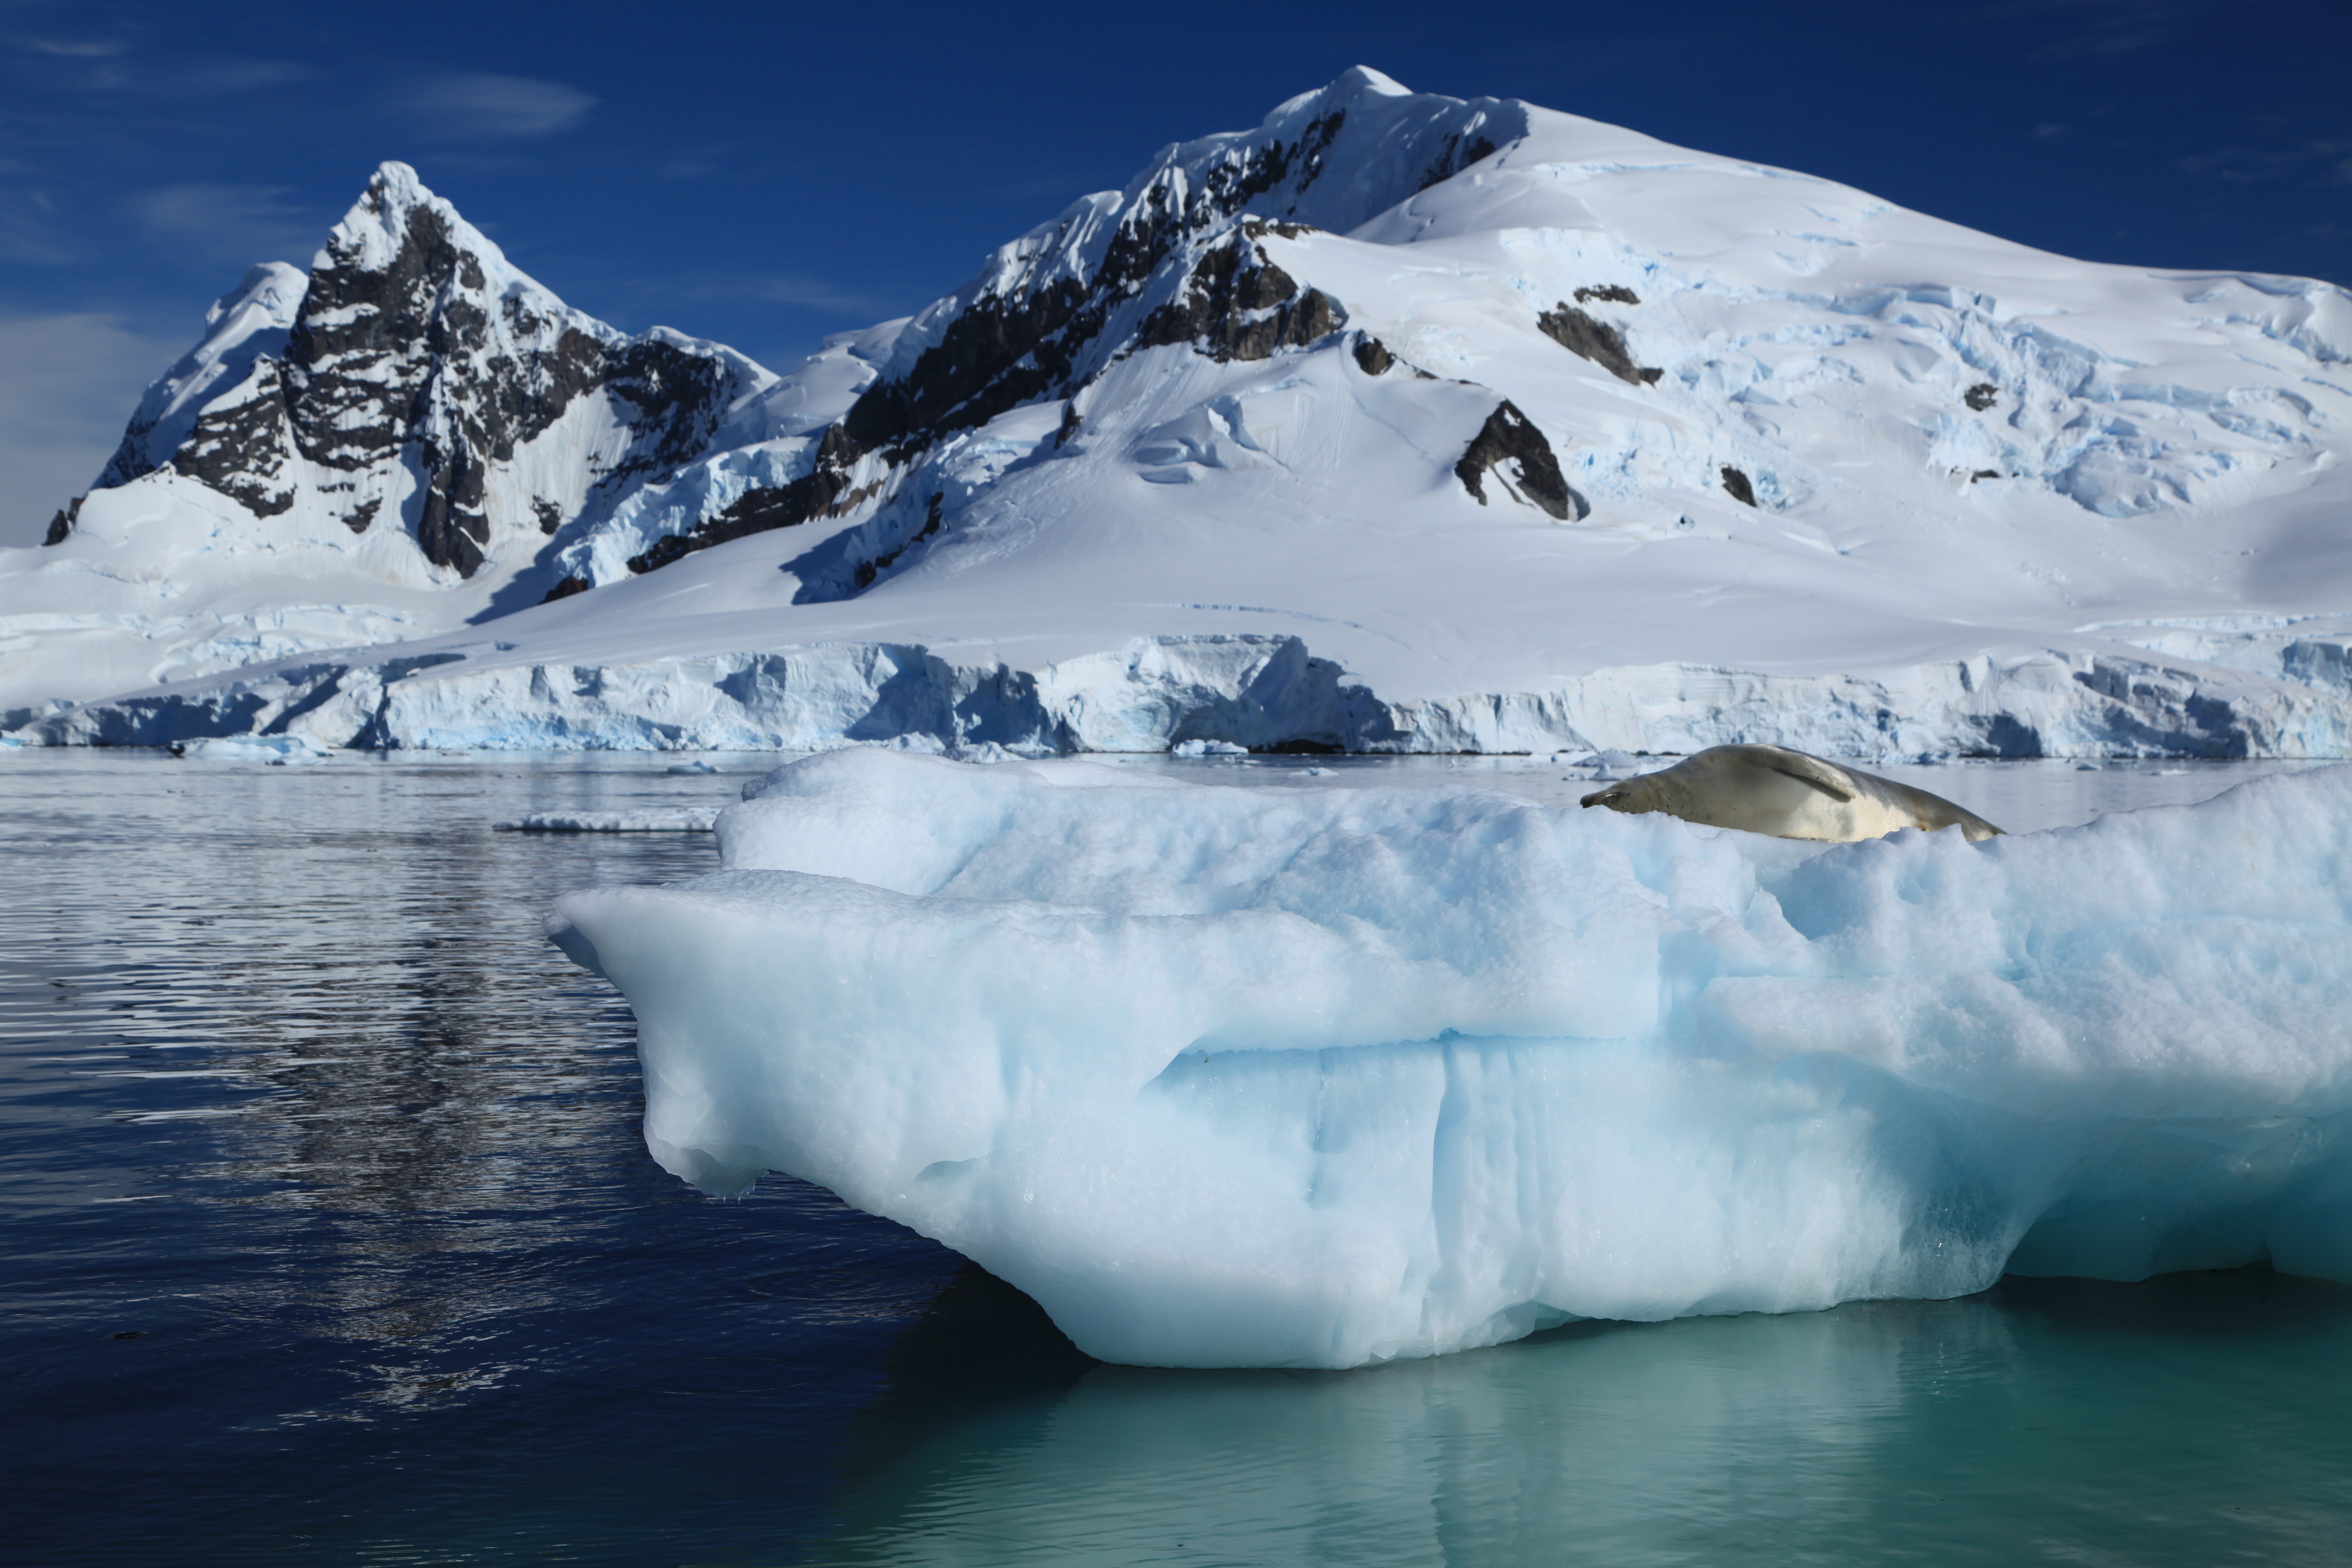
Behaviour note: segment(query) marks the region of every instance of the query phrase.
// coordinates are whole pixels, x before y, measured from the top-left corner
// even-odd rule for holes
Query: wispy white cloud
[[[153,188],[134,194],[125,205],[133,223],[152,238],[173,244],[205,258],[244,264],[260,260],[306,261],[322,241],[330,220],[286,202],[289,187],[203,183],[189,183]]]
[[[2027,57],[2037,62],[2126,55],[2164,44],[2186,33],[2200,16],[2213,9],[2217,0],[2007,0],[1982,7],[1979,18],[2020,22],[2025,37],[2042,39]]]
[[[111,58],[126,54],[131,47],[126,41],[108,39],[34,38],[22,41],[20,46],[34,52],[56,58],[83,59]]]
[[[227,58],[184,63],[173,71],[166,84],[183,92],[201,97],[266,89],[319,79],[326,74],[317,68],[299,62],[278,59]]]
[[[143,387],[188,346],[142,334],[115,315],[86,312],[0,318],[0,545],[38,543],[54,512],[73,496],[84,492],[113,451]]]
[[[872,299],[860,291],[845,289],[828,281],[802,274],[764,274],[747,280],[744,293],[768,302],[826,309],[864,310],[873,308]]]
[[[449,73],[424,79],[399,95],[400,105],[425,135],[446,141],[532,140],[558,134],[578,127],[599,100],[591,94],[563,83],[522,77],[486,73]]]
[[[869,293],[804,273],[763,271],[712,273],[647,282],[645,286],[648,294],[697,302],[752,301],[864,315],[881,311],[884,303]]]
[[[58,265],[74,259],[74,250],[55,216],[54,203],[46,192],[38,188],[0,188],[0,259],[41,266]]]
[[[2176,164],[2183,173],[2242,184],[2318,176],[2331,180],[2346,178],[2345,171],[2352,169],[2352,159],[2340,162],[2352,144],[2341,139],[2310,139],[2294,144],[2266,147],[2228,147],[2180,158]]]

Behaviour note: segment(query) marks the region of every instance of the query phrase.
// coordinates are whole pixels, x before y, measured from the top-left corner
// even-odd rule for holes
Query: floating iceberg
[[[174,747],[175,752],[186,759],[214,762],[257,762],[273,765],[310,763],[329,760],[334,753],[331,748],[309,734],[230,736],[194,740]]]
[[[2262,779],[2211,801],[1970,846],[1955,831],[1824,847],[1456,789],[1235,788],[1069,762],[977,767],[865,749],[809,758],[769,774],[717,824],[725,870],[667,887],[599,888],[562,898],[550,934],[626,994],[639,1017],[649,1149],[667,1169],[716,1194],[783,1169],[946,1243],[1034,1296],[1087,1352],[1139,1364],[1346,1366],[1495,1343],[1564,1320],[1808,1310],[1854,1298],[1960,1295],[2010,1270],[2122,1278],[2271,1258],[2284,1271],[2352,1279],[2352,768]]]

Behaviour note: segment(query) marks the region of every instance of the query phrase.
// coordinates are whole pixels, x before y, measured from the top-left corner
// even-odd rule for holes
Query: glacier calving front
[[[1081,1347],[1104,1359],[1155,1364],[1344,1366],[1493,1343],[1576,1316],[1633,1318],[1816,1308],[1859,1297],[1959,1295],[2011,1270],[2124,1279],[2270,1258],[2282,1270],[2352,1280],[2352,768],[2260,780],[2211,801],[1970,846],[1956,831],[1822,848],[1648,817],[1550,808],[1480,791],[1215,787],[1074,763],[969,764],[859,749],[782,768],[718,821],[724,871],[667,887],[593,889],[562,898],[551,933],[626,994],[639,1019],[649,1148],[667,1168],[714,1193],[783,1169],[943,1241],[1035,1297]]]
[[[1609,745],[1661,752],[1740,739],[1866,757],[1944,752],[2341,756],[2350,733],[2352,298],[2315,280],[2091,266],[1993,239],[1814,178],[1706,154],[1526,104],[1416,94],[1361,68],[1280,107],[1258,129],[1169,147],[1125,189],[1077,201],[919,315],[839,339],[781,380],[712,345],[658,332],[631,341],[565,310],[401,169],[389,166],[313,273],[347,291],[391,211],[431,215],[487,286],[457,294],[592,338],[607,379],[573,421],[454,468],[427,426],[374,521],[312,518],[312,497],[273,517],[189,473],[209,447],[90,496],[63,543],[0,556],[0,709],[47,742],[139,742],[277,729],[341,745],[758,746],[896,738],[1147,749],[1191,739],[1408,750]],[[288,274],[263,272],[224,306],[212,359],[174,368],[132,433],[160,444],[287,314]],[[433,491],[480,480],[480,564],[461,581],[423,554]],[[709,381],[707,402],[652,436],[635,354]],[[985,357],[992,331],[1029,345],[1000,365]],[[1547,460],[1573,502],[1545,508]],[[558,580],[570,596],[515,611]]]

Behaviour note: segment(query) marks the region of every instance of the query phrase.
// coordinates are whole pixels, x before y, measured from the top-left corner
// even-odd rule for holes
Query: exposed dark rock
[[[1395,363],[1393,356],[1379,340],[1367,334],[1357,337],[1352,352],[1356,362],[1366,375],[1375,376],[1382,374]]]
[[[1260,239],[1270,234],[1287,239],[1298,239],[1322,231],[1310,225],[1292,220],[1253,216],[1243,218],[1241,228],[1251,239]]]
[[[480,258],[462,245],[438,209],[423,202],[407,210],[399,251],[381,268],[366,268],[360,252],[334,240],[323,252],[288,343],[286,412],[296,447],[319,467],[355,472],[410,456],[425,497],[416,517],[417,542],[428,560],[469,574],[479,565],[490,531],[484,503],[484,471],[552,424],[575,398],[606,379],[606,346],[576,326],[539,317],[526,300],[509,296],[495,301],[514,341],[536,344],[523,363],[492,353],[491,316],[478,298],[488,285]],[[362,530],[374,521],[353,510],[344,520]],[[369,193],[380,208],[391,194],[379,183]]]
[[[550,603],[587,592],[592,585],[587,579],[578,576],[571,576],[563,579],[551,588],[541,602]]]
[[[412,471],[418,500],[409,517],[426,559],[469,574],[480,566],[490,538],[488,477],[585,395],[606,394],[636,441],[598,481],[608,495],[647,476],[663,477],[701,455],[740,389],[730,363],[655,338],[623,340],[590,330],[543,295],[490,293],[487,266],[440,203],[418,199],[403,207],[398,179],[380,174],[362,200],[399,238],[388,261],[349,235],[331,239],[310,275],[301,309],[278,359],[262,355],[221,405],[201,417],[172,458],[173,467],[268,517],[292,506],[295,455],[325,472],[317,492],[355,533],[376,523],[396,465]],[[565,519],[556,501],[530,499],[540,531],[553,534]]]
[[[813,473],[787,486],[752,492],[685,535],[663,539],[630,562],[633,571],[650,571],[712,543],[845,510],[872,490],[851,491],[850,470],[871,455],[886,469],[899,469],[940,438],[1049,396],[1074,399],[1087,374],[1078,362],[1097,347],[1112,317],[1180,259],[1188,268],[1172,301],[1147,317],[1134,344],[1187,342],[1220,361],[1255,359],[1320,338],[1342,324],[1345,313],[1328,296],[1298,287],[1255,243],[1270,236],[1294,239],[1316,232],[1307,225],[1253,214],[1233,222],[1250,201],[1287,184],[1302,192],[1320,174],[1325,154],[1344,123],[1344,110],[1316,118],[1297,142],[1238,151],[1187,188],[1171,174],[1141,193],[1112,235],[1102,259],[1085,284],[1066,275],[1014,282],[982,294],[954,317],[902,375],[870,386],[828,434]],[[1223,226],[1229,231],[1188,260],[1185,248]],[[1073,402],[1055,443],[1066,442],[1079,425]]]
[[[141,421],[134,416],[116,450],[103,469],[94,488],[116,488],[153,470],[158,465],[150,459],[148,453],[148,438],[153,427],[152,424]]]
[[[1538,316],[1538,328],[1564,348],[1602,366],[1622,380],[1639,385],[1656,383],[1664,374],[1661,369],[1639,366],[1633,362],[1619,331],[1565,302]]]
[[[1550,444],[1514,405],[1507,400],[1499,404],[1455,466],[1455,473],[1471,495],[1483,505],[1487,504],[1482,479],[1490,469],[1518,495],[1559,521],[1578,521],[1589,513],[1589,504],[1567,485]]]
[[[700,456],[725,418],[737,390],[730,368],[714,357],[689,353],[658,338],[642,338],[608,351],[601,367],[602,389],[636,410],[631,426],[650,437],[650,444],[623,459],[603,479],[608,487],[641,473],[664,477]]]
[[[1997,400],[1999,391],[1992,384],[1979,383],[1969,387],[1964,394],[1964,401],[1974,411],[1983,411],[1992,406]]]
[[[902,379],[879,383],[862,395],[838,425],[857,453],[886,448],[898,458],[953,430],[974,426],[1057,389],[1070,377],[1076,351],[1101,331],[1108,310],[1073,279],[1062,279],[1021,298],[989,297],[977,300],[950,321],[939,342],[925,350]]]
[[[1986,479],[1996,479],[2002,477],[1999,470],[1984,469],[1974,470],[1970,477],[1971,482]]]
[[[257,516],[268,517],[289,510],[295,495],[288,468],[293,454],[281,370],[275,361],[259,360],[248,383],[250,396],[208,411],[198,419],[171,462],[175,470],[233,498]]]
[[[1448,136],[1444,147],[1424,173],[1415,189],[1425,190],[1492,154],[1497,150],[1496,143],[1481,134],[1465,148],[1462,147],[1460,135]]]
[[[1057,450],[1076,436],[1082,426],[1083,421],[1076,405],[1076,399],[1072,398],[1065,403],[1063,417],[1055,437],[1055,446]]]
[[[1580,304],[1595,300],[1633,306],[1641,304],[1638,296],[1627,287],[1615,285],[1580,287],[1574,290],[1573,298]]]
[[[489,523],[484,509],[485,487],[483,467],[462,442],[446,455],[429,439],[423,447],[429,483],[418,516],[415,537],[425,556],[436,563],[454,567],[469,577],[484,558],[482,547],[489,539]]]
[[[1012,408],[1067,388],[1077,354],[1100,335],[1113,309],[1141,292],[1148,279],[1184,244],[1228,221],[1252,200],[1288,180],[1301,192],[1319,175],[1325,154],[1344,123],[1345,110],[1336,110],[1312,121],[1297,142],[1241,151],[1213,167],[1183,201],[1167,179],[1149,187],[1122,219],[1089,286],[1066,277],[984,296],[965,308],[900,379],[877,384],[862,395],[841,423],[856,453],[882,450],[897,462],[946,434],[983,424]],[[1293,237],[1311,231],[1306,226],[1255,218],[1243,226],[1251,239],[1270,232]],[[1256,340],[1241,331],[1221,357],[1254,357],[1229,352]]]
[[[52,517],[43,542],[45,547],[59,544],[68,538],[78,519],[79,512],[86,497],[78,497],[72,499]]]
[[[936,535],[941,528],[944,494],[935,493],[929,498],[926,521],[921,530],[901,544],[857,564],[855,574],[856,590],[861,592],[871,584],[882,571],[886,570],[915,544]]]
[[[1139,325],[1133,340],[1137,349],[1186,342],[1219,362],[1264,360],[1284,347],[1304,346],[1339,328],[1345,314],[1329,297],[1316,289],[1302,290],[1287,272],[1266,258],[1245,231],[1236,231],[1227,241],[1205,251],[1195,264],[1178,299],[1153,310]]]
[[[1721,481],[1726,491],[1735,500],[1752,508],[1758,505],[1751,482],[1747,475],[1739,468],[1726,465],[1720,468]]]
[[[1289,180],[1300,194],[1320,175],[1325,155],[1345,124],[1346,110],[1337,108],[1309,122],[1297,142],[1286,146],[1277,139],[1262,149],[1252,149],[1210,170],[1194,205],[1226,217],[1241,210],[1250,200]],[[1208,226],[1195,222],[1195,232]]]
[[[650,572],[702,549],[750,534],[804,523],[814,517],[854,504],[850,470],[858,457],[851,439],[839,425],[828,427],[819,441],[811,472],[782,486],[752,489],[687,534],[665,536],[626,563],[634,574]]]
[[[1049,397],[1074,399],[1087,374],[1079,361],[1105,353],[1101,340],[1112,319],[1180,264],[1186,268],[1170,303],[1150,314],[1132,345],[1188,342],[1219,361],[1256,359],[1319,339],[1343,323],[1345,312],[1327,294],[1302,289],[1257,246],[1269,236],[1294,239],[1316,232],[1307,225],[1244,209],[1271,193],[1302,194],[1321,175],[1327,153],[1346,123],[1344,110],[1313,119],[1297,141],[1239,148],[1190,178],[1172,168],[1146,187],[1129,205],[1085,281],[1049,267],[992,283],[951,319],[902,374],[870,386],[829,433],[814,473],[787,486],[751,493],[685,535],[663,539],[629,563],[634,571],[650,571],[714,542],[843,510],[891,482],[917,455],[949,435]],[[874,479],[853,491],[849,475],[863,461]],[[1057,445],[1076,432],[1075,405],[1066,409]],[[1038,254],[1058,258],[1064,237],[1056,235]]]
[[[488,285],[480,258],[459,243],[449,224],[431,203],[419,203],[407,209],[399,251],[380,269],[364,267],[361,251],[334,240],[324,249],[288,343],[289,412],[297,444],[308,458],[325,467],[353,470],[402,450],[415,427],[438,412],[447,426],[422,476],[429,489],[452,489],[439,465],[509,458],[516,445],[543,431],[582,394],[604,380],[605,345],[573,325],[540,317],[527,300],[511,296],[495,301],[513,339],[537,343],[525,363],[499,357],[475,363],[491,345],[491,317],[478,299]],[[381,182],[371,186],[368,198],[381,206],[392,195]]]

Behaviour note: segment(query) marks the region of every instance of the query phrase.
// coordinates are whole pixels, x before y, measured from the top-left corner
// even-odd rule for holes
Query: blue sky
[[[195,338],[204,308],[256,259],[307,260],[379,160],[400,157],[570,303],[632,331],[657,322],[723,341],[784,369],[831,331],[911,311],[968,274],[982,255],[1087,191],[1118,185],[1162,142],[1254,124],[1276,102],[1361,61],[1424,91],[1525,98],[1701,148],[1835,177],[1909,206],[2053,250],[2105,261],[2295,273],[2352,281],[2352,7],[2340,1],[2242,6],[2192,0],[1961,0],[1937,6],[1792,3],[1180,5],[175,5],[0,0],[0,543],[22,542],[103,462],[143,384]]]

